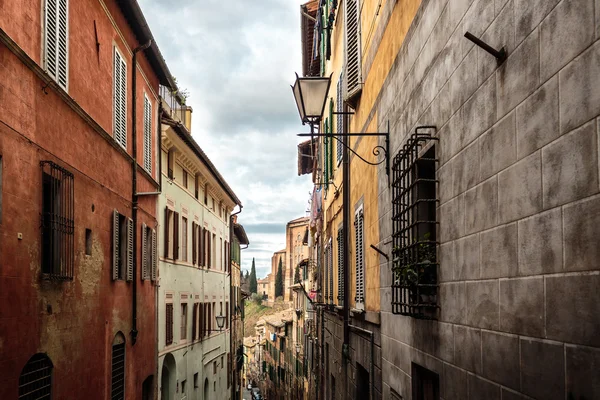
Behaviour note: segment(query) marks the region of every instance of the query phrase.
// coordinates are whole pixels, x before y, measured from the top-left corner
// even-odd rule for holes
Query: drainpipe
[[[239,400],[235,397],[236,381],[234,379],[233,372],[237,364],[237,358],[234,366],[233,359],[233,354],[234,335],[235,331],[233,321],[233,316],[237,306],[233,304],[233,300],[234,296],[233,294],[232,275],[232,265],[231,252],[233,245],[233,224],[234,216],[242,212],[243,205],[239,205],[240,209],[236,212],[231,214],[229,220],[230,220],[229,227],[229,260],[230,292],[229,299],[230,297],[229,307],[230,305],[230,318],[232,319],[230,335],[230,353],[229,353],[231,369],[231,400]],[[242,391],[241,386],[241,378],[240,381],[240,396]],[[236,351],[237,356],[237,348]],[[240,269],[241,271],[241,264]]]
[[[138,205],[137,182],[137,142],[136,117],[137,119],[136,105],[137,97],[136,92],[137,88],[136,84],[137,72],[137,53],[146,49],[153,43],[150,39],[147,43],[138,47],[133,50],[132,67],[132,149],[133,153],[132,166],[132,206],[133,234],[133,279],[132,302],[132,328],[131,332],[132,340],[132,345],[136,344],[138,334],[137,325],[137,217]]]
[[[351,329],[363,334],[369,335],[370,337],[371,350],[370,359],[370,382],[369,380],[370,388],[370,400],[374,400],[374,336],[373,332],[359,327],[351,324],[347,326]]]
[[[349,361],[349,338],[350,332],[349,328],[350,312],[349,278],[350,252],[349,228],[350,226],[350,167],[349,152],[348,148],[350,144],[347,135],[343,138],[343,180],[342,184],[343,190],[343,218],[344,228],[342,233],[344,246],[343,249],[344,253],[343,288],[344,292],[343,301],[343,325],[344,343],[342,351],[342,356],[344,361]],[[344,114],[343,123],[343,130],[347,132],[347,120]],[[349,109],[345,104],[344,110],[346,113]]]

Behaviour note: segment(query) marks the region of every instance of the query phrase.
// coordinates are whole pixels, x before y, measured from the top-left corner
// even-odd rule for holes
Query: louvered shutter
[[[329,296],[330,304],[333,304],[333,246],[331,241],[330,241],[328,257],[329,257],[329,262],[328,260],[329,266]]]
[[[361,208],[355,215],[355,240],[356,248],[355,252],[356,262],[356,295],[355,300],[357,309],[364,309],[364,284],[365,286],[364,277],[364,241],[363,218],[363,211]]]
[[[45,68],[47,72],[63,89],[67,90],[68,62],[68,0],[47,0],[45,6],[44,56]]]
[[[207,230],[207,254],[208,258],[207,263],[207,267],[210,269],[212,266],[212,243],[211,234],[209,230]]]
[[[202,227],[201,244],[201,266],[204,267],[206,266],[206,229]]]
[[[196,331],[197,333],[196,326],[197,312],[197,308],[198,304],[194,302],[193,306],[193,310],[192,327],[192,340],[193,342],[196,338]]]
[[[166,304],[166,316],[165,321],[166,325],[165,334],[165,341],[167,346],[173,343],[173,305],[173,303]]]
[[[142,226],[142,279],[145,280],[149,279],[149,270],[148,266],[149,250],[147,244],[147,228],[145,223],[143,223]]]
[[[360,36],[360,8],[358,0],[347,0],[345,10],[345,38],[346,50],[345,54],[346,60],[346,64],[344,69],[346,73],[345,86],[345,99],[351,98],[361,90],[361,59]]]
[[[147,96],[144,96],[144,124],[143,128],[144,134],[144,168],[148,173],[152,174],[152,105],[150,101]]]
[[[192,261],[193,265],[196,265],[196,252],[197,248],[196,243],[196,226],[195,222],[192,222],[192,243],[191,241],[192,249]]]
[[[343,306],[344,296],[344,251],[343,230],[343,226],[338,230],[337,241],[337,247],[338,259],[337,257],[338,265],[338,305]]]
[[[330,98],[329,107],[329,139],[328,143],[329,147],[329,155],[328,159],[330,176],[333,177],[333,165],[334,153],[333,155],[334,148],[333,144],[334,138],[333,139],[334,123],[333,113],[334,107],[333,98]]]
[[[324,289],[324,303],[328,303],[329,295],[329,286],[328,282],[329,278],[329,258],[328,254],[329,250],[329,245],[328,243],[325,247],[324,258],[324,279],[323,283]]]
[[[336,109],[338,113],[343,112],[343,70],[340,74],[339,79],[337,84],[336,103]],[[336,155],[338,166],[342,159],[343,151],[342,138],[339,136],[336,145],[337,148]],[[337,114],[336,127],[336,133],[339,134],[343,133],[343,114]]]
[[[151,277],[152,281],[155,281],[157,276],[157,269],[158,259],[157,252],[158,254],[157,245],[157,234],[155,230],[152,230],[152,258],[151,269],[152,267],[151,273]]]
[[[179,213],[175,212],[174,211],[173,238],[173,259],[176,260],[179,258]]]
[[[134,249],[133,234],[133,220],[128,218],[127,223],[127,251],[126,274],[126,281],[133,281],[133,268],[135,267],[133,264],[133,253]]]
[[[120,228],[119,224],[120,216],[117,210],[113,210],[113,237],[112,241],[113,249],[112,277],[113,281],[119,279],[118,273],[119,257],[120,253],[119,242],[119,232]]]
[[[164,228],[165,226],[164,235],[164,256],[165,258],[169,258],[169,209],[165,207],[165,213]]]
[[[126,63],[115,46],[114,49],[114,111],[114,138],[122,147],[126,148],[127,143],[126,126],[126,102],[127,86]]]

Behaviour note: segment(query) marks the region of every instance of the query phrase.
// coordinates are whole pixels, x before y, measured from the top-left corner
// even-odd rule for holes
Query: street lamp
[[[294,96],[298,109],[301,120],[303,124],[308,123],[312,126],[319,123],[325,108],[325,101],[328,94],[331,81],[330,77],[300,77],[296,73],[296,81],[292,88]]]
[[[301,347],[300,343],[296,343],[295,345],[296,351],[296,353],[300,353]]]
[[[222,315],[216,316],[216,321],[220,332],[224,326],[226,317],[221,314]]]

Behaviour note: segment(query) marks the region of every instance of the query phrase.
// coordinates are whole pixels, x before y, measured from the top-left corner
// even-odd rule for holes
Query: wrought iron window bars
[[[439,264],[437,260],[437,225],[436,210],[438,202],[437,193],[436,163],[438,162],[435,144],[439,139],[430,134],[431,130],[435,130],[435,126],[419,126],[394,158],[392,185],[393,228],[392,239],[393,243],[392,260],[393,275],[392,290],[392,313],[426,319],[436,319],[438,292],[437,272]]]

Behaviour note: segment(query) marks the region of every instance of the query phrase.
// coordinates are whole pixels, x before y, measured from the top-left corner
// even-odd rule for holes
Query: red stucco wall
[[[156,372],[155,287],[150,281],[141,281],[140,227],[143,222],[152,227],[156,226],[156,197],[148,196],[141,199],[138,215],[138,265],[137,269],[138,339],[134,347],[131,342],[132,314],[132,283],[111,280],[112,211],[116,210],[131,217],[131,163],[97,133],[52,90],[42,91],[43,82],[8,49],[0,43],[0,155],[2,159],[2,202],[0,230],[0,399],[17,399],[19,374],[30,357],[38,352],[47,353],[53,363],[53,399],[105,399],[109,397],[110,381],[111,345],[116,332],[122,331],[126,338],[126,398],[141,399],[142,381]],[[123,43],[106,12],[97,0],[69,1],[69,95],[112,136],[112,45],[117,44],[127,59],[128,77],[128,153],[132,151],[131,96],[131,56],[127,48],[138,46],[123,16],[112,15],[128,44]],[[43,160],[52,160],[74,174],[75,218],[75,268],[73,281],[59,283],[40,280],[40,254],[41,170],[38,162]],[[41,0],[0,1],[0,27],[34,60],[39,63],[41,51]],[[156,121],[158,80],[143,55],[138,59],[148,83],[138,71],[138,163],[142,163],[143,146],[142,125],[142,107],[144,90],[153,101],[153,121]],[[138,191],[155,191],[153,183],[138,173]],[[85,229],[92,229],[93,247],[91,256],[85,255]],[[94,30],[95,19],[101,46],[97,54]],[[107,7],[115,14],[119,10],[112,1],[107,1]],[[156,148],[154,132],[152,147]]]

